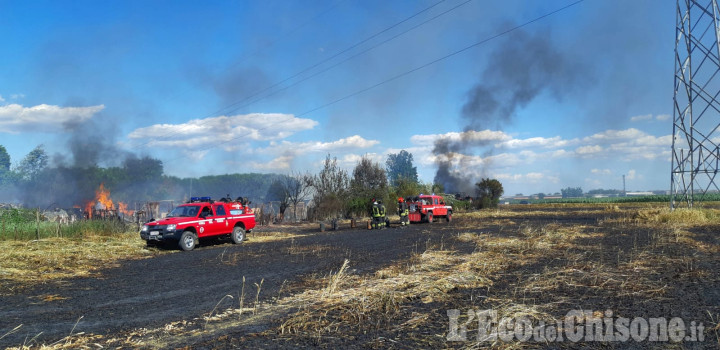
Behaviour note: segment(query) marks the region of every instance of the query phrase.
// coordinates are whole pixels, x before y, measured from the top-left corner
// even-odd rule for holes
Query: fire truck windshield
[[[198,214],[199,206],[197,205],[188,205],[186,206],[180,206],[173,209],[167,216],[168,217],[194,217]]]

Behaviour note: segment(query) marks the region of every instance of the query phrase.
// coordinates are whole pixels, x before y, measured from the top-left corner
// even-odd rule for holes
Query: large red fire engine
[[[426,195],[420,194],[419,196],[406,199],[409,210],[409,221],[412,223],[427,222],[431,223],[438,218],[445,218],[446,222],[450,222],[452,218],[452,206],[446,205],[442,196],[434,195]]]
[[[237,244],[242,243],[245,235],[255,227],[255,216],[246,199],[240,198],[234,201],[227,199],[214,201],[209,197],[192,197],[188,203],[177,206],[163,219],[146,223],[140,232],[141,238],[147,241],[148,245],[159,242],[177,242],[180,248],[186,251],[192,250],[199,242],[200,238],[229,235],[233,242]]]

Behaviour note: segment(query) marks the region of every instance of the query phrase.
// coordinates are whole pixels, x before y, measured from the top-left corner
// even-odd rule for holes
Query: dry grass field
[[[70,278],[100,276],[100,270],[118,266],[123,260],[151,258],[162,254],[177,253],[177,249],[170,247],[163,249],[147,248],[137,232],[125,232],[127,233],[102,235],[86,233],[79,237],[67,238],[55,237],[24,241],[20,240],[8,240],[0,241],[0,294],[14,293],[23,288],[39,284],[66,280]],[[298,227],[286,228],[280,226],[274,230],[251,234],[246,244],[263,243],[294,238],[303,236],[293,232]]]
[[[602,205],[555,205],[506,206],[500,209],[455,215],[452,223],[413,225],[421,233],[409,258],[390,262],[373,271],[354,272],[352,256],[334,269],[304,276],[283,286],[274,298],[263,301],[257,299],[263,284],[244,285],[237,295],[229,295],[236,307],[210,310],[202,317],[115,334],[73,334],[54,344],[44,344],[41,348],[107,347],[148,348],[178,347],[220,349],[241,347],[400,348],[666,348],[720,348],[720,210],[710,209],[668,211],[663,204]],[[542,321],[552,324],[571,310],[612,311],[615,317],[677,317],[703,323],[705,342],[614,343],[610,342],[558,343],[507,341],[476,341],[477,326],[470,324],[467,341],[447,341],[450,309],[461,309],[460,323],[467,321],[465,310],[495,310],[500,318],[525,316],[535,324]],[[294,247],[298,253],[332,247]],[[292,239],[293,233],[278,234],[273,239]],[[134,250],[117,243],[117,247],[129,252]],[[139,246],[136,256],[145,254]]]

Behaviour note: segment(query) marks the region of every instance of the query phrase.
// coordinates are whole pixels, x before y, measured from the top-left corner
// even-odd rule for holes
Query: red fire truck
[[[252,210],[248,206],[249,202],[244,198],[240,197],[234,201],[226,198],[219,201],[214,201],[209,197],[192,197],[188,203],[177,206],[163,219],[149,222],[144,224],[140,232],[141,238],[147,241],[148,245],[163,242],[176,242],[182,250],[189,251],[195,248],[201,238],[220,236],[229,236],[235,244],[240,244],[244,239],[245,233],[249,233],[255,226],[255,216]]]
[[[406,200],[409,210],[409,221],[412,223],[426,222],[430,223],[434,222],[437,218],[445,218],[446,222],[450,222],[452,218],[452,206],[446,205],[442,196],[431,194],[433,195],[426,195],[420,194],[419,196],[408,198]]]

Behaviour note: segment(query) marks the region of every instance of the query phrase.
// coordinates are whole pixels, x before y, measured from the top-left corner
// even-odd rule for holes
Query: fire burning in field
[[[116,209],[113,201],[110,197],[110,192],[104,187],[104,183],[101,183],[95,194],[96,194],[94,199],[89,201],[85,204],[85,210],[88,219],[92,219],[95,216],[99,215],[104,218],[111,216],[116,216],[120,213],[126,216],[130,216],[133,214],[131,210],[128,210],[126,203],[118,202]]]

